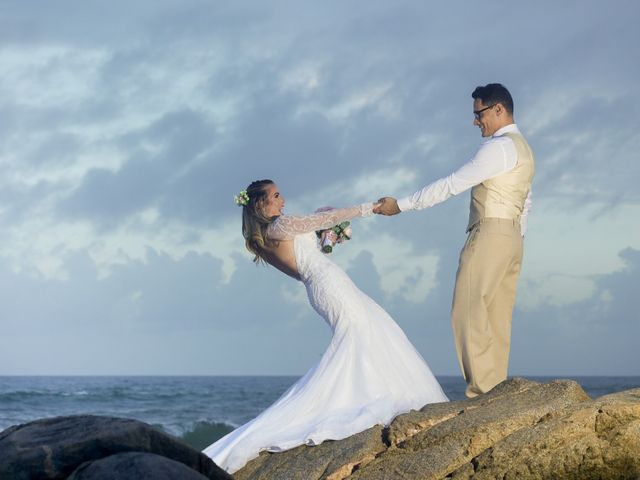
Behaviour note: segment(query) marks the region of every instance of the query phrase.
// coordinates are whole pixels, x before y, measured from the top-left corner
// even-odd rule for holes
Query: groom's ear
[[[510,116],[509,112],[501,103],[497,103],[495,108],[495,112],[498,117],[506,117]]]

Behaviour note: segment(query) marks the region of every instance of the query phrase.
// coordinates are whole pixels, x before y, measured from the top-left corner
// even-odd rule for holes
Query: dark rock
[[[143,480],[204,480],[208,478],[181,463],[155,454],[134,452],[115,454],[99,460],[83,463],[67,480],[124,480],[128,479]]]
[[[33,479],[65,479],[82,463],[125,452],[141,452],[154,453],[181,463],[210,479],[232,479],[229,475],[213,463],[207,456],[172,437],[144,423],[135,420],[100,416],[71,416],[45,419],[11,427],[0,433],[0,479],[22,480]]]

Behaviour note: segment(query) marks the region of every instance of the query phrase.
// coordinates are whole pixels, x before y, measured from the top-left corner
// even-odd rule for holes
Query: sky
[[[510,375],[640,375],[640,232],[638,51],[640,6],[636,1],[434,2],[391,0],[304,2],[285,1],[141,0],[134,2],[0,0],[0,375],[300,375],[318,361],[330,339],[330,329],[309,305],[303,285],[270,268],[254,265],[241,237],[241,214],[232,197],[255,179],[274,179],[286,199],[286,213],[308,213],[321,206],[349,206],[388,195],[405,196],[458,168],[471,158],[483,140],[473,122],[471,93],[477,85],[502,82],[514,96],[516,122],[535,152],[537,169],[512,333]],[[437,375],[460,375],[448,316],[459,253],[464,243],[470,193],[465,192],[431,208],[397,216],[355,219],[353,240],[338,247],[332,255],[358,285],[394,317]]]

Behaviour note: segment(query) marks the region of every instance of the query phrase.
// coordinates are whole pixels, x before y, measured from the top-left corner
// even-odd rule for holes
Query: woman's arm
[[[267,234],[270,239],[277,240],[289,240],[297,235],[330,228],[344,221],[357,217],[364,217],[372,215],[374,203],[366,203],[361,205],[345,208],[331,210],[303,216],[287,215],[283,215],[279,217],[268,227]]]

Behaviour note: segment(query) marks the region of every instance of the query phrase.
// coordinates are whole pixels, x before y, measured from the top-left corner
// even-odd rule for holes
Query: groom
[[[452,306],[451,319],[459,362],[467,384],[466,395],[471,398],[488,391],[507,378],[512,313],[523,252],[523,236],[525,231],[527,214],[531,205],[530,194],[534,168],[534,157],[530,147],[514,122],[512,96],[502,84],[493,83],[476,89],[472,92],[474,123],[488,140],[483,143],[470,161],[448,176],[433,182],[413,194],[400,200],[390,197],[381,198],[382,205],[373,211],[383,215],[394,215],[409,210],[418,210],[432,206],[471,188],[470,214],[467,229],[468,237],[460,255]]]

